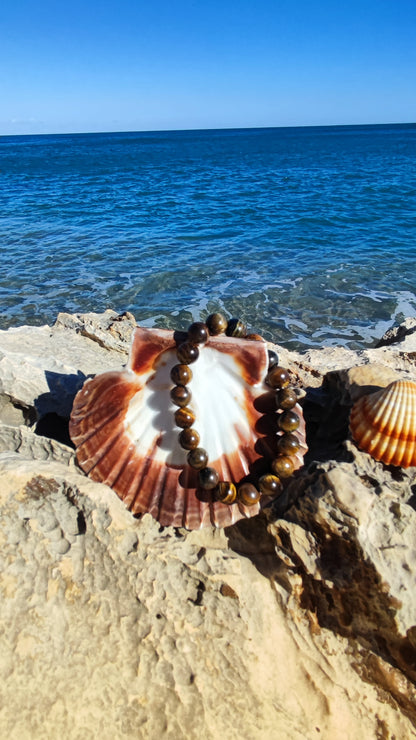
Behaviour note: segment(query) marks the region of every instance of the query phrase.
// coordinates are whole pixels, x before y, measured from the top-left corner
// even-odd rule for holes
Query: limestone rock
[[[63,464],[75,466],[75,454],[73,449],[69,446],[59,442],[54,439],[31,432],[26,426],[9,425],[0,422],[0,453],[10,451],[17,452],[24,458],[39,460],[50,460],[65,463]]]
[[[0,420],[7,424],[17,425],[24,424],[33,427],[48,415],[60,419],[68,419],[76,392],[80,389],[87,378],[104,371],[118,368],[126,362],[128,354],[128,346],[117,340],[118,351],[114,352],[105,347],[106,342],[98,342],[86,337],[75,328],[71,329],[65,328],[65,321],[61,320],[53,327],[21,327],[0,331]],[[84,321],[78,316],[73,319],[75,327],[89,323],[94,324],[89,314],[89,319]],[[122,322],[117,322],[114,318],[112,325],[120,326]],[[106,344],[116,341],[111,333],[112,340]],[[97,319],[99,327],[103,320]]]
[[[293,482],[286,493],[287,500],[294,503],[284,512],[284,517],[273,521],[269,529],[276,540],[276,548],[283,565],[284,576],[292,585],[292,599],[315,616],[317,624],[356,642],[392,667],[387,673],[395,673],[397,685],[394,689],[386,677],[384,686],[415,722],[416,718],[416,621],[415,598],[416,550],[416,515],[414,499],[416,490],[416,470],[388,469],[348,443],[349,461],[340,463],[328,462],[315,465],[295,491]],[[380,663],[372,659],[378,673]],[[371,674],[371,669],[367,667],[367,679]],[[380,679],[373,674],[373,683]]]
[[[401,378],[416,379],[416,318],[408,318],[398,327],[394,327],[387,332],[375,347],[355,351],[341,346],[333,346],[320,349],[311,349],[301,353],[289,351],[278,345],[276,347],[282,364],[291,367],[294,378],[306,388],[316,388],[321,386],[323,378],[332,372],[337,372],[343,369],[347,370],[354,367],[370,365],[378,367],[378,373],[383,368]]]
[[[401,349],[403,351],[412,352],[416,352],[416,318],[408,318],[398,326],[389,329],[377,343],[377,347],[390,346],[390,345],[400,343]]]
[[[416,738],[416,602],[415,471],[387,468],[356,449],[349,439],[347,414],[356,395],[391,376],[414,377],[414,359],[397,344],[359,352],[334,348],[301,354],[277,349],[296,382],[305,388],[304,408],[310,450],[304,471],[299,471],[273,506],[259,516],[224,530],[187,531],[161,527],[148,515],[135,520],[112,490],[85,477],[78,469],[65,430],[73,396],[87,376],[119,367],[126,361],[132,317],[118,321],[113,311],[100,315],[60,315],[55,327],[24,327],[0,333],[0,674],[2,681],[0,736],[16,740],[154,738],[226,740],[308,740],[318,737],[328,740],[386,740]]]
[[[160,528],[149,515],[134,520],[111,490],[55,463],[25,460],[16,453],[0,454],[1,499],[0,538],[1,599],[0,670],[3,702],[0,712],[1,735],[15,740],[29,738],[184,738],[276,739],[390,737],[416,737],[409,717],[379,695],[379,687],[356,674],[364,666],[357,649],[352,653],[348,640],[326,627],[317,628],[305,607],[293,612],[280,579],[278,561],[271,550],[264,524],[255,519],[256,536],[263,531],[263,545],[251,554],[235,551],[253,536],[214,530],[188,533]],[[387,670],[386,663],[378,663],[380,671]]]
[[[68,328],[96,342],[101,346],[107,349],[119,352],[124,356],[128,353],[130,346],[132,334],[136,325],[135,317],[128,311],[120,315],[109,309],[102,314],[91,313],[81,314],[75,314],[59,313],[54,327]]]
[[[377,363],[371,363],[364,365],[359,365],[351,368],[333,371],[325,376],[325,383],[328,386],[334,384],[340,393],[340,402],[346,404],[352,404],[362,396],[375,392],[395,381],[401,378],[400,373],[384,365]]]

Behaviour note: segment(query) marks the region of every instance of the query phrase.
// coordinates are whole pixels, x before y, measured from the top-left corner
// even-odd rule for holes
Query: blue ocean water
[[[291,128],[0,137],[0,329],[13,325],[53,323],[59,311],[77,312],[113,310],[133,312],[138,322],[147,326],[186,328],[191,319],[198,319],[217,309],[243,318],[253,330],[292,349],[338,344],[356,348],[371,345],[386,329],[407,315],[416,315],[416,124]]]

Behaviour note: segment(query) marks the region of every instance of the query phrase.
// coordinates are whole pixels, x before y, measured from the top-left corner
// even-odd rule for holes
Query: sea
[[[131,311],[140,325],[181,329],[217,310],[247,322],[248,329],[291,349],[341,345],[355,349],[374,346],[387,329],[416,314],[416,124],[372,125],[15,136],[0,136],[0,327],[53,324],[59,312]]]

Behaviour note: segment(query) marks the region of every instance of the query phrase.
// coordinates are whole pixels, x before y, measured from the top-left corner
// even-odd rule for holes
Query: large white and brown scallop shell
[[[350,417],[350,427],[353,438],[359,448],[367,452],[375,459],[395,466],[408,467],[416,465],[416,384],[406,380],[398,380],[377,392],[361,397],[353,406]]]
[[[177,362],[175,347],[187,337],[170,331],[136,327],[129,360],[125,369],[100,375],[86,382],[75,398],[70,423],[70,435],[76,446],[79,465],[90,477],[111,486],[134,514],[148,512],[162,524],[197,529],[208,525],[229,526],[241,518],[256,515],[260,509],[258,505],[246,507],[239,503],[229,505],[213,500],[212,493],[196,491],[196,473],[186,463],[186,452],[178,443],[179,430],[174,421],[175,408],[170,399],[171,382],[170,371]],[[201,349],[198,361],[192,365],[193,377],[189,384],[192,395],[191,406],[196,415],[195,429],[200,433],[201,445],[208,451],[209,465],[217,470],[222,480],[231,480],[237,484],[250,473],[267,472],[269,460],[276,456],[276,421],[274,393],[264,384],[268,363],[267,345],[263,342],[237,339],[220,336],[211,338]],[[306,449],[304,421],[300,407],[295,406],[302,423],[296,433],[302,446],[294,459],[295,468],[301,467]]]

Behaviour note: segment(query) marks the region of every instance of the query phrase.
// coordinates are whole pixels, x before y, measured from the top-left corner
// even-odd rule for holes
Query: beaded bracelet
[[[280,366],[277,354],[269,349],[269,363],[266,383],[276,391],[276,407],[281,410],[277,424],[278,430],[284,432],[277,439],[277,456],[271,462],[271,473],[264,474],[259,478],[257,486],[246,480],[238,486],[238,490],[232,481],[220,481],[218,473],[213,467],[208,466],[208,455],[205,449],[199,446],[200,436],[193,426],[196,420],[194,412],[188,405],[192,395],[187,385],[192,379],[192,371],[189,365],[197,361],[199,354],[199,346],[206,343],[210,335],[215,336],[223,333],[231,337],[261,340],[259,335],[251,334],[247,335],[244,323],[237,319],[226,320],[222,314],[215,313],[208,316],[206,322],[194,322],[189,327],[186,341],[178,346],[176,352],[179,363],[172,368],[170,376],[175,385],[171,391],[171,401],[180,408],[175,412],[175,424],[182,429],[179,435],[179,444],[183,449],[188,450],[187,461],[190,467],[197,471],[199,487],[206,491],[211,491],[216,499],[225,504],[232,504],[237,501],[246,506],[257,504],[262,496],[275,496],[281,491],[281,480],[290,476],[294,470],[292,456],[298,452],[301,443],[293,432],[299,427],[300,421],[299,416],[292,410],[297,402],[297,396],[294,390],[289,387],[289,376],[287,370]]]

